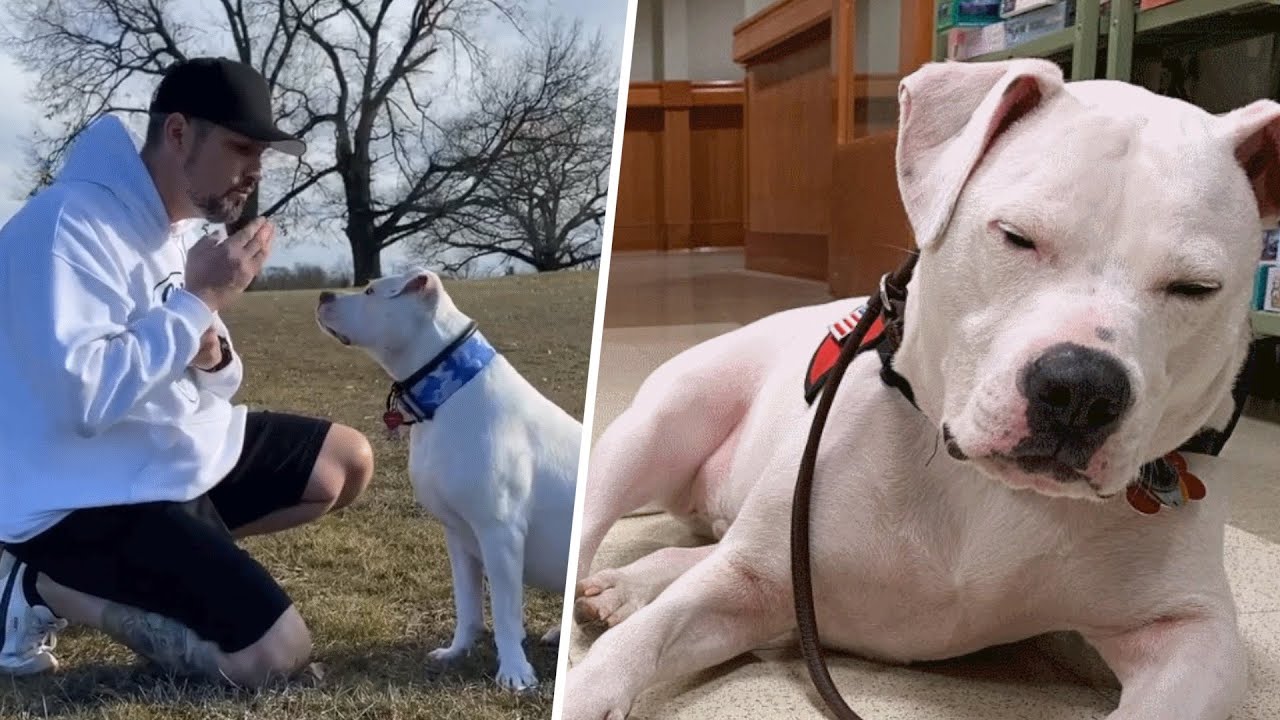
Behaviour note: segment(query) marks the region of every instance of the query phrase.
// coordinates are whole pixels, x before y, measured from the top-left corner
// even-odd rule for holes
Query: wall
[[[857,4],[857,15],[855,29],[855,71],[860,74],[897,74],[899,70],[900,20],[901,10],[898,0],[859,0]]]
[[[743,19],[744,8],[742,0],[686,0],[689,80],[740,80],[743,76],[743,69],[732,60],[732,28]]]
[[[646,82],[659,79],[654,59],[658,56],[659,40],[654,31],[656,26],[657,4],[654,0],[638,0],[636,13],[630,81]]]
[[[732,61],[732,32],[735,25],[747,16],[747,0],[638,0],[633,53],[631,80],[641,82],[672,80],[711,81],[743,79],[743,69]]]

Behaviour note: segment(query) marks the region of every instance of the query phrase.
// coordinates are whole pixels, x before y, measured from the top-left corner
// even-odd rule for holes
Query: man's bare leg
[[[98,629],[169,672],[231,682],[241,686],[261,686],[278,677],[289,676],[305,666],[311,651],[310,634],[295,607],[290,606],[261,639],[246,649],[228,654],[177,621],[133,607],[91,596],[61,585],[42,574],[36,579],[37,590],[52,611],[69,622]]]
[[[365,490],[372,477],[374,466],[373,453],[367,438],[354,428],[334,423],[326,436],[300,503],[292,507],[281,509],[234,530],[233,534],[238,540],[249,536],[274,533],[313,522],[328,513],[348,506]]]

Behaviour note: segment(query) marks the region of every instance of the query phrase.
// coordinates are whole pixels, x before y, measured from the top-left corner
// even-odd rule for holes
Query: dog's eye
[[[370,286],[371,287],[367,287],[364,293],[366,295],[373,295],[374,291],[372,287]]]
[[[1036,249],[1036,245],[1013,228],[1003,223],[997,225],[999,231],[1003,234],[1005,241],[1016,248],[1032,250]]]
[[[1220,290],[1221,286],[1215,282],[1197,281],[1187,281],[1183,282],[1174,282],[1167,286],[1167,293],[1185,297],[1198,298],[1208,296]]]

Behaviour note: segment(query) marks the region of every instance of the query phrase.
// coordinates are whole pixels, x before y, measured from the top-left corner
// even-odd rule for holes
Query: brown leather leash
[[[810,522],[812,487],[819,443],[837,389],[846,370],[862,348],[863,338],[882,313],[885,317],[884,330],[881,342],[890,342],[895,347],[901,341],[902,317],[906,299],[906,288],[916,264],[917,254],[913,253],[897,270],[882,277],[879,294],[870,298],[865,311],[850,334],[845,337],[840,354],[827,379],[818,403],[805,450],[801,462],[793,499],[791,538],[791,559],[793,591],[801,648],[812,680],[819,694],[839,720],[863,720],[843,700],[831,677],[819,642],[810,563]]]

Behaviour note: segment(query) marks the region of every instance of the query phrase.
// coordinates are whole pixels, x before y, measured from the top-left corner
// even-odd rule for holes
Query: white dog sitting
[[[885,371],[875,350],[858,355],[836,394],[816,461],[810,553],[820,641],[828,648],[893,662],[938,660],[1054,631],[1077,631],[1098,650],[1124,687],[1112,719],[1224,720],[1237,706],[1247,686],[1246,658],[1222,558],[1226,501],[1210,481],[1207,496],[1195,477],[1204,456],[1170,454],[1204,429],[1226,430],[1233,418],[1232,388],[1249,342],[1248,311],[1263,227],[1280,208],[1280,105],[1264,100],[1222,117],[1119,81],[1064,82],[1060,68],[1048,61],[931,64],[902,81],[897,166],[899,185],[921,254],[905,302],[903,336]],[[847,334],[857,298],[782,312],[685,351],[655,371],[593,449],[587,482],[575,617],[609,626],[566,678],[566,720],[621,719],[642,691],[794,635],[796,622],[788,549],[794,487],[814,411],[805,390],[831,358],[826,338]],[[587,575],[604,534],[619,517],[656,500],[718,542],[702,547],[664,549],[624,567]]]
[[[416,268],[405,274],[373,281],[361,294],[321,293],[316,315],[321,328],[345,345],[359,347],[375,359],[394,380],[395,407],[387,414],[389,428],[402,420],[410,426],[410,474],[417,501],[444,525],[452,571],[457,618],[453,643],[430,653],[432,658],[446,663],[466,655],[484,628],[483,579],[488,579],[495,638],[499,656],[498,683],[506,689],[527,690],[538,682],[524,652],[523,586],[563,594],[566,578],[582,425],[535,389],[477,330],[475,323],[457,308],[434,273]],[[542,640],[553,644],[560,637],[558,624]]]

